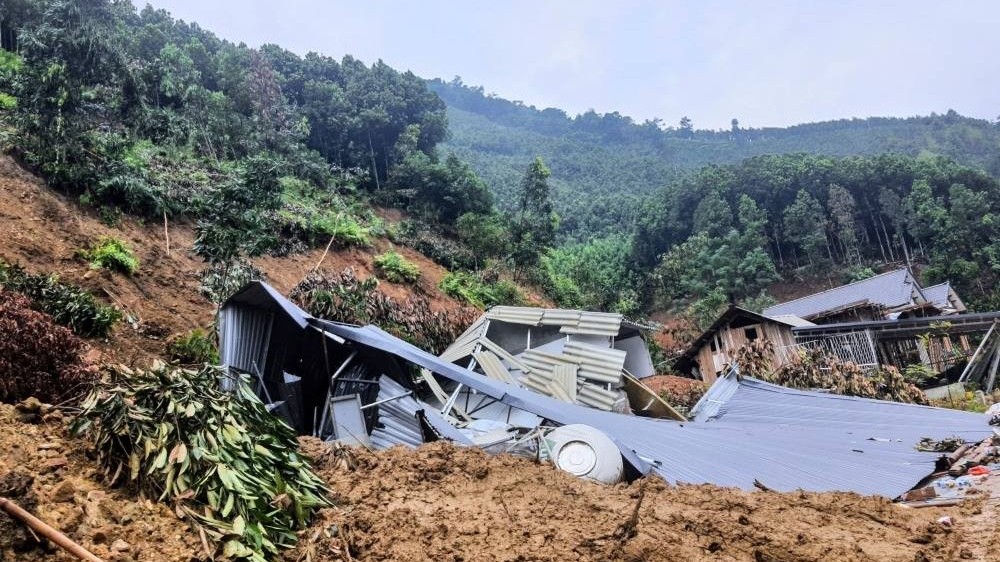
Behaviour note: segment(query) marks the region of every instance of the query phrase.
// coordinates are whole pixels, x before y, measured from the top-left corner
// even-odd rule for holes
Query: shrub
[[[58,324],[69,327],[76,334],[85,337],[105,337],[110,331],[114,324],[122,318],[121,312],[113,307],[99,304],[92,294],[76,286],[59,282],[56,276],[35,275],[27,274],[21,267],[0,262],[0,285],[10,290],[19,292],[31,299],[34,308],[51,316]]]
[[[82,392],[82,386],[92,378],[81,362],[80,354],[85,344],[69,330],[56,324],[50,316],[31,309],[31,303],[27,297],[8,291],[0,290],[0,350],[0,402],[18,402],[28,397],[33,396],[44,402],[55,403]]]
[[[79,252],[81,256],[90,261],[91,269],[105,269],[131,275],[139,270],[139,262],[130,246],[122,240],[112,237],[103,237],[93,248]]]
[[[212,337],[201,329],[195,329],[186,334],[173,339],[168,343],[167,352],[169,359],[174,362],[186,365],[209,363],[207,364],[215,364],[219,361],[217,349]]]
[[[478,264],[475,254],[466,246],[454,240],[445,237],[435,232],[424,223],[416,221],[405,221],[392,233],[394,242],[415,249],[435,262],[449,269],[472,269]]]
[[[374,260],[375,269],[379,276],[389,281],[397,283],[416,283],[421,278],[421,272],[418,266],[407,260],[400,254],[394,251],[390,251],[378,256]]]
[[[479,315],[475,310],[468,308],[445,311],[435,311],[431,309],[429,301],[422,297],[411,297],[403,301],[397,301],[377,290],[378,282],[375,278],[359,279],[349,267],[337,275],[329,276],[319,272],[311,274],[292,290],[290,297],[306,311],[317,317],[354,324],[374,324],[388,332],[432,353],[440,353],[451,344]]]
[[[499,280],[493,283],[485,283],[475,275],[465,272],[453,272],[444,277],[439,286],[447,295],[481,308],[485,308],[496,305],[517,305],[523,303],[523,296],[515,284],[506,280]]]
[[[220,390],[219,379],[227,375],[221,367],[206,366],[195,371],[157,363],[150,371],[133,371],[123,367],[112,368],[82,404],[82,411],[70,426],[74,435],[87,435],[93,440],[100,463],[111,481],[128,481],[149,496],[172,503],[216,547],[216,556],[260,562],[276,559],[280,550],[295,545],[297,530],[304,528],[316,507],[329,505],[326,488],[299,452],[295,432],[277,417],[270,414],[242,378],[236,380],[233,392]]]

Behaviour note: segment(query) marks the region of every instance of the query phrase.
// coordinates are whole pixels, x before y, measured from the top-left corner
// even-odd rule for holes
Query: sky
[[[592,109],[602,113],[616,111],[640,121],[657,117],[673,125],[683,116],[691,117],[696,128],[728,128],[735,117],[743,127],[780,126],[839,118],[924,115],[953,109],[964,115],[995,120],[1000,114],[1000,2],[994,0],[942,1],[697,0],[675,1],[604,0],[408,0],[151,0],[151,4],[230,40],[254,46],[272,42],[297,53],[318,52],[338,59],[347,53],[368,63],[381,59],[391,66],[427,78],[460,76],[466,84],[483,86],[487,92],[540,108],[557,107],[573,115]],[[147,1],[132,0],[141,8]]]

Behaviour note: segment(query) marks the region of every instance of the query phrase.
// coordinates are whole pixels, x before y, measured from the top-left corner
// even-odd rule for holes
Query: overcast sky
[[[845,117],[908,116],[954,109],[965,115],[992,119],[1000,115],[1000,1],[818,1],[651,1],[365,0],[155,0],[150,3],[229,39],[254,46],[273,42],[300,54],[315,51],[340,59],[346,53],[369,63],[380,58],[397,69],[408,69],[426,78],[461,76],[465,83],[541,108],[558,107],[570,113],[618,111],[637,120],[658,117],[671,125],[687,114],[698,128],[727,128],[734,116],[745,126],[778,126]],[[148,2],[132,0],[140,8]]]

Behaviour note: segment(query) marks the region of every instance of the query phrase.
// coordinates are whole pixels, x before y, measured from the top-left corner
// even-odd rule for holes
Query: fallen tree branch
[[[22,522],[31,530],[37,532],[69,553],[86,562],[105,562],[88,551],[62,533],[18,506],[12,500],[0,497],[0,508],[13,518]]]

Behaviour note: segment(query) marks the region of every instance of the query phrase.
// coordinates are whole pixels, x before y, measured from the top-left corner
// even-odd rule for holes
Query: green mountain
[[[561,216],[560,233],[563,239],[585,239],[622,231],[622,225],[634,224],[637,209],[646,196],[694,170],[709,165],[737,163],[752,156],[798,152],[837,157],[879,154],[889,152],[914,156],[941,155],[1000,176],[1000,125],[988,121],[964,117],[953,111],[924,117],[849,119],[799,125],[786,128],[740,128],[737,123],[726,131],[697,130],[689,126],[665,127],[658,120],[639,123],[617,113],[600,114],[590,111],[572,118],[559,109],[540,109],[487,94],[481,87],[469,87],[458,79],[448,82],[433,79],[427,83],[447,104],[450,136],[444,147],[472,166],[493,189],[500,207],[513,208],[513,193],[529,162],[540,155],[552,170],[551,182],[556,210]]]

